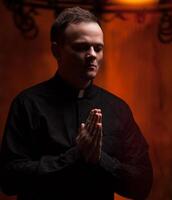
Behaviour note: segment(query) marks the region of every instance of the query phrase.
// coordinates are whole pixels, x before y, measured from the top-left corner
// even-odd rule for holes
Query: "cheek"
[[[65,48],[63,52],[62,51],[63,55],[62,56],[65,63],[70,63],[68,64],[76,63],[83,59],[83,55],[82,54],[72,50],[71,48]]]
[[[67,59],[74,62],[78,62],[84,59],[84,54],[82,53],[76,52],[71,50],[71,51],[67,53],[66,58],[66,59],[69,58]]]
[[[85,57],[86,56],[82,53],[74,53],[73,55],[73,59],[77,61],[83,61]]]
[[[80,54],[72,53],[74,54],[71,54],[66,57],[66,61],[65,61],[67,66],[72,66],[71,69],[71,74],[72,72],[77,74],[82,71],[85,61],[84,63],[84,55]]]
[[[103,62],[103,54],[101,54],[97,57],[97,61],[99,65],[100,66],[101,66]]]
[[[76,54],[68,54],[70,55],[66,55],[65,58],[65,62],[69,64],[67,65],[76,65],[80,63],[81,63],[82,58],[80,58],[82,57]]]

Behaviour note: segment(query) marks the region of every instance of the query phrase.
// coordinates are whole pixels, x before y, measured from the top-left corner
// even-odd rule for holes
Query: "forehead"
[[[98,24],[94,22],[80,22],[82,23],[72,24],[68,25],[64,33],[65,39],[66,40],[69,42],[92,42],[103,43],[103,34],[102,30]]]

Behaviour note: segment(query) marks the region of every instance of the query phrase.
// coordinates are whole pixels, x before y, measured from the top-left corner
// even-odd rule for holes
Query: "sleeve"
[[[113,191],[125,197],[137,200],[142,200],[146,199],[151,189],[153,177],[153,172],[148,150],[148,145],[145,140],[145,139],[141,133],[139,128],[134,120],[133,116],[128,106],[127,105],[127,110],[124,115],[128,117],[127,118],[125,125],[124,138],[123,142],[124,148],[124,158],[122,162],[115,158],[110,156],[106,152],[102,152],[101,159],[99,164],[101,167],[110,178],[109,179],[113,186]]]
[[[45,176],[49,174],[62,172],[66,170],[67,168],[72,166],[77,161],[78,157],[78,149],[74,146],[69,149],[64,153],[56,156],[43,155],[40,159],[33,158],[31,151],[32,148],[30,143],[29,136],[29,122],[24,103],[22,102],[20,98],[16,98],[12,103],[8,116],[4,133],[1,147],[0,158],[0,175],[3,192],[9,195],[14,195],[24,188],[28,187],[32,183],[40,177]]]

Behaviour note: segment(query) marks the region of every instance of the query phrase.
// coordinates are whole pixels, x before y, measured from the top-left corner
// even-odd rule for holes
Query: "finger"
[[[96,124],[98,120],[98,115],[99,114],[95,113],[93,115],[92,121],[90,121],[90,125],[88,131],[90,134],[91,135],[93,135],[94,130],[96,129]]]
[[[97,112],[101,112],[101,109],[95,108],[92,110],[97,113]]]
[[[92,109],[89,114],[86,120],[86,124],[88,124],[90,121],[93,115],[94,111],[94,109]]]
[[[103,126],[99,123],[97,123],[96,126],[97,126],[93,133],[91,143],[90,149],[92,149],[92,150],[97,148],[98,144],[101,139],[101,134],[102,130],[101,126]]]
[[[97,135],[96,133],[95,137],[94,141],[95,140],[96,147],[99,146],[100,142],[102,138],[102,124],[100,123],[98,123],[96,124],[97,128]]]
[[[85,127],[85,123],[81,123],[80,128],[82,131]]]
[[[96,124],[99,123],[101,123],[102,119],[100,118],[102,118],[102,114],[100,113],[95,113],[92,121],[90,125],[90,127],[89,131],[91,135],[95,134],[93,133],[96,128],[97,130],[97,128]]]
[[[94,109],[92,109],[86,121],[86,129],[89,130],[90,129],[90,125],[93,119],[94,115]]]
[[[95,109],[92,109],[90,113],[89,117],[87,121],[86,127],[88,131],[89,133],[92,126],[92,123],[94,119],[94,117]]]
[[[85,129],[85,123],[81,123],[79,131],[79,135],[82,135],[84,133]]]
[[[83,123],[82,122],[79,128],[79,133],[76,138],[76,142],[78,143],[83,135],[85,135],[85,124]]]
[[[98,118],[97,123],[102,123],[102,113],[98,113]]]
[[[89,115],[86,121],[86,124],[88,124],[91,120],[93,116],[93,114],[100,113],[101,113],[101,109],[96,109],[98,108],[94,109],[91,110]]]
[[[88,133],[89,131],[91,135],[93,131],[93,129],[97,128],[95,127],[96,125],[96,123],[101,122],[101,117],[100,118],[99,113],[101,115],[101,109],[94,108],[96,109],[92,109],[88,118],[86,121],[86,127],[88,131]]]

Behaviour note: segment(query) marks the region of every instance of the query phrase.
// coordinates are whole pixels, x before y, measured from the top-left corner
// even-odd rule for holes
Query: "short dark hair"
[[[62,11],[58,16],[53,24],[51,28],[50,34],[50,38],[51,42],[55,42],[60,43],[64,42],[64,32],[66,28],[68,25],[73,23],[75,24],[83,22],[94,22],[99,24],[100,26],[100,22],[99,22],[97,17],[94,14],[87,10],[83,9],[79,7],[74,7],[70,8],[67,8]]]

